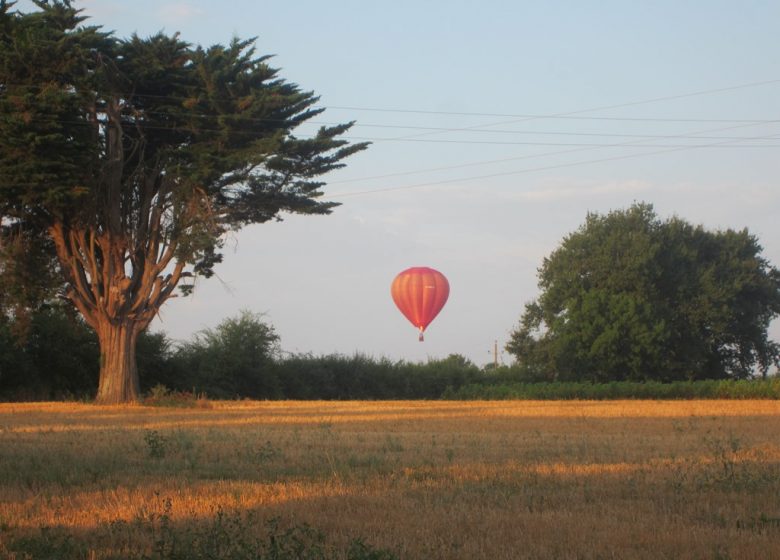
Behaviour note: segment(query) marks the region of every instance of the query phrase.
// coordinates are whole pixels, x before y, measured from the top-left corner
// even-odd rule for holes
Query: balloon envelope
[[[445,276],[432,268],[424,267],[413,267],[403,271],[397,275],[392,284],[391,289],[392,298],[399,309],[413,325],[419,329],[420,333],[419,339],[423,341],[423,332],[438,314],[448,299],[449,291],[449,284]]]

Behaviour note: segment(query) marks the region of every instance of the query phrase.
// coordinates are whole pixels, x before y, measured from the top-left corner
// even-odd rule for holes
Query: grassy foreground
[[[338,557],[381,558],[383,549],[400,558],[426,559],[597,558],[780,558],[780,402],[767,400],[709,401],[289,402],[216,402],[209,408],[102,407],[77,404],[0,404],[0,558],[157,558],[212,557],[241,558],[238,546],[265,539],[276,546],[305,547],[311,538]],[[304,523],[322,531],[324,542],[310,536]]]

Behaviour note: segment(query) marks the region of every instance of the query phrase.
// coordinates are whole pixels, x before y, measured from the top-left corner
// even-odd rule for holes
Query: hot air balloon
[[[419,340],[424,341],[423,333],[427,327],[439,313],[448,299],[449,291],[449,283],[443,274],[431,268],[425,267],[412,267],[401,272],[394,279],[391,288],[391,295],[398,308],[411,323],[419,329]]]

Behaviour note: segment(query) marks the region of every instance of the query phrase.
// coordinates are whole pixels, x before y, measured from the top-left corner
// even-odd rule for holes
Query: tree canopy
[[[768,325],[780,312],[780,272],[762,257],[758,240],[746,230],[708,231],[676,217],[661,221],[650,204],[641,203],[603,215],[589,213],[583,226],[565,238],[539,269],[540,297],[528,304],[506,348],[521,363],[551,379],[604,381],[611,380],[664,380],[750,377],[757,369],[764,373],[780,360],[780,346],[768,338]]]
[[[190,290],[194,276],[209,276],[219,259],[225,233],[278,218],[281,212],[327,214],[336,205],[316,199],[322,194],[320,176],[343,165],[343,159],[366,147],[366,143],[350,144],[340,137],[352,123],[323,127],[309,137],[295,137],[293,130],[323,110],[315,107],[319,97],[280,78],[266,56],[256,56],[252,40],[233,39],[228,45],[192,46],[175,34],[121,39],[88,24],[69,0],[35,1],[38,10],[25,14],[13,9],[13,4],[0,0],[0,220],[3,248],[22,238],[36,251],[16,251],[14,264],[0,267],[11,280],[28,270],[57,270],[64,282],[64,293],[97,332],[102,354],[98,401],[123,402],[139,397],[134,352],[136,339],[178,287]],[[28,256],[32,264],[21,265]]]

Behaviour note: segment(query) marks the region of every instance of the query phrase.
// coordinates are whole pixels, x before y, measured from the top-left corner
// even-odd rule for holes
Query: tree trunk
[[[140,331],[134,323],[126,321],[118,323],[109,319],[103,319],[99,321],[97,331],[100,348],[100,370],[99,385],[96,402],[100,404],[117,404],[138,402],[140,397],[139,379],[136,362],[136,341]]]
[[[186,265],[185,261],[173,262],[178,244],[174,241],[162,242],[159,222],[164,211],[160,209],[155,220],[154,233],[147,233],[147,244],[129,251],[131,245],[125,237],[104,234],[93,229],[73,227],[61,221],[55,221],[49,231],[56,248],[61,268],[68,282],[67,295],[88,323],[97,332],[101,354],[99,386],[96,401],[101,404],[137,403],[140,396],[139,382],[136,361],[136,344],[138,335],[147,328],[162,304],[170,297],[182,276]],[[129,276],[127,268],[133,270]]]

